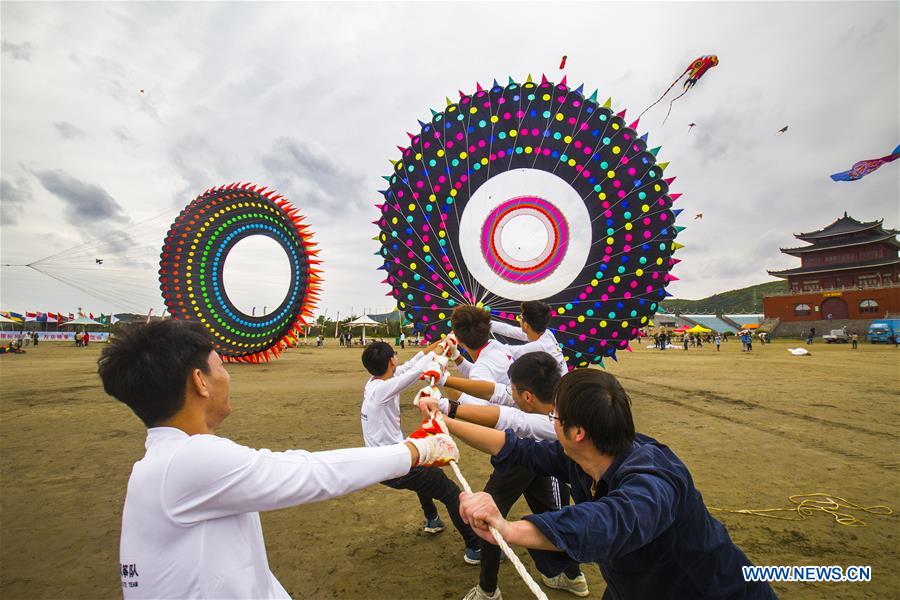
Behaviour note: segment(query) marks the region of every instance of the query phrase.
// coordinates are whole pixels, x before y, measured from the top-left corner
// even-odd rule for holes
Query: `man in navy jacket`
[[[489,494],[461,494],[461,515],[481,537],[493,542],[488,526],[494,526],[507,542],[534,550],[562,550],[578,562],[597,562],[608,586],[603,599],[675,599],[698,598],[769,599],[775,596],[768,584],[744,582],[742,567],[752,563],[730,539],[724,526],[709,514],[687,468],[669,448],[646,436],[635,433],[629,398],[615,377],[601,370],[577,370],[563,377],[555,392],[555,410],[548,415],[557,431],[557,442],[539,442],[468,423],[456,422],[453,433],[476,448],[492,454],[495,468],[522,465],[543,476],[554,476],[570,484],[575,504],[556,511],[526,516],[523,520],[508,522],[501,516]]]

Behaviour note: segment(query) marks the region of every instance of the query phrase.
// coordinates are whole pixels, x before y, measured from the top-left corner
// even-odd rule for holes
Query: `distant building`
[[[764,311],[767,318],[778,318],[784,321],[809,321],[829,319],[874,319],[890,312],[900,312],[900,244],[896,237],[899,231],[882,227],[883,220],[861,222],[845,214],[823,229],[807,233],[795,234],[795,238],[810,244],[793,248],[781,248],[781,252],[800,258],[800,267],[778,271],[767,271],[770,275],[788,280],[789,294],[764,297]]]

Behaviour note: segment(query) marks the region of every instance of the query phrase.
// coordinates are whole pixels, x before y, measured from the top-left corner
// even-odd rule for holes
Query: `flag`
[[[89,317],[91,320],[95,320],[95,318],[93,314],[94,313],[89,313]]]
[[[900,158],[900,144],[890,154],[879,158],[860,161],[854,164],[850,170],[833,174],[830,176],[833,181],[855,181],[875,171],[883,165],[894,161]]]
[[[58,323],[59,321],[56,314],[54,313],[48,313],[50,312],[46,313],[46,322],[49,323]]]
[[[38,315],[34,312],[26,312],[25,315],[25,321],[28,322],[32,322],[36,321]]]
[[[66,319],[70,321],[75,319],[75,317],[74,313],[70,313],[72,312],[68,313],[68,318]]]
[[[110,320],[110,316],[109,315],[105,315],[101,313],[101,314],[97,320],[100,324],[108,325]]]
[[[110,324],[115,324],[121,320],[114,315],[110,315]]]
[[[10,318],[19,322],[24,322],[25,318],[22,314],[14,312],[9,312],[8,314],[9,318]]]

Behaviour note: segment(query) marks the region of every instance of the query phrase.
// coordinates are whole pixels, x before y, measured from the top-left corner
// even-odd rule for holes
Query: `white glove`
[[[438,404],[441,397],[440,391],[435,387],[429,385],[422,388],[417,394],[413,401],[414,406],[420,406],[420,402],[427,402],[431,400]]]
[[[434,379],[439,380],[446,371],[450,360],[444,356],[437,356],[428,363],[419,379],[425,380]]]
[[[452,333],[445,337],[441,344],[442,351],[449,359],[455,361],[461,356],[458,347],[458,341],[454,333]]]
[[[448,434],[442,417],[439,412],[435,417],[425,419],[419,429],[410,434],[406,441],[412,443],[416,448],[419,454],[418,466],[444,466],[451,461],[459,461],[459,452],[455,442]]]

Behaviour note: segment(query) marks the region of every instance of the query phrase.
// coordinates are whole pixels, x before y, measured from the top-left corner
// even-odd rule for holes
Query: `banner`
[[[75,332],[37,332],[39,341],[67,342],[75,343]],[[109,337],[109,332],[89,332],[89,342],[107,342]],[[20,331],[2,331],[0,334],[0,340],[4,340],[4,345],[9,341],[15,341],[21,333]],[[32,332],[25,332],[26,336],[32,334]]]

